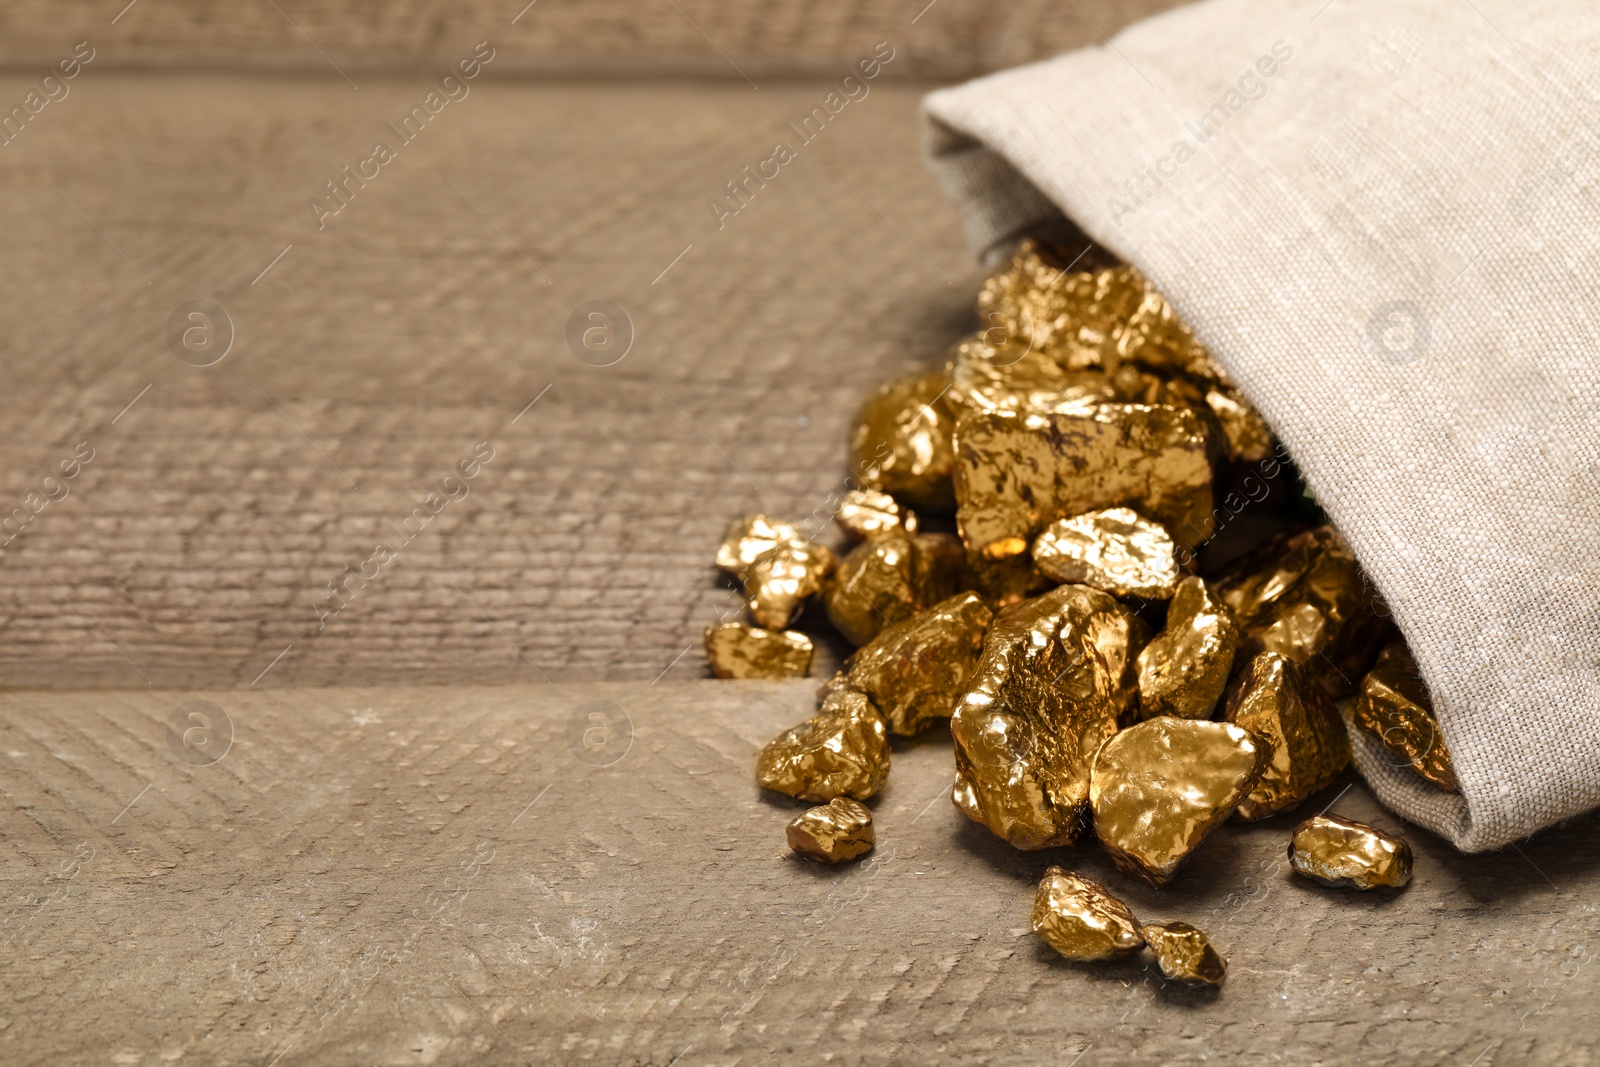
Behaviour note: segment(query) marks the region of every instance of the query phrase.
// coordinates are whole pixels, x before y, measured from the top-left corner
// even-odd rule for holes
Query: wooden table
[[[998,844],[950,809],[947,741],[905,747],[877,810],[882,844],[872,861],[831,872],[786,857],[781,828],[794,811],[750,783],[755,746],[807,711],[812,687],[706,681],[699,632],[738,602],[709,564],[724,523],[753,509],[802,518],[841,484],[846,422],[863,392],[892,373],[933,363],[969,325],[977,276],[952,213],[919,162],[915,86],[877,83],[720,226],[708,204],[826,94],[827,81],[494,81],[447,106],[321,229],[308,203],[425,96],[429,77],[129,74],[91,66],[0,153],[5,429],[0,441],[0,518],[22,507],[0,561],[0,729],[4,729],[0,1062],[761,1063],[1383,1062],[1583,1062],[1595,1056],[1597,825],[1589,819],[1495,857],[1464,858],[1417,830],[1417,883],[1393,901],[1328,894],[1287,879],[1283,823],[1226,830],[1165,893],[1128,885],[1091,849],[1025,856]],[[1089,971],[1058,963],[1024,931],[1032,881],[1053,861],[1112,880],[1145,917],[1189,919],[1213,933],[1234,967],[1218,998],[1167,989],[1139,962]],[[224,709],[232,741],[215,763],[184,762],[168,721],[192,699]],[[600,299],[625,311],[633,341],[620,360],[568,343],[574,311]],[[1396,827],[1356,785],[1338,810]],[[217,363],[200,341],[227,321],[233,344]],[[362,568],[335,614],[327,586]],[[22,100],[28,79],[3,78],[0,100]],[[444,479],[478,456],[470,482]],[[825,642],[819,674],[842,652]]]

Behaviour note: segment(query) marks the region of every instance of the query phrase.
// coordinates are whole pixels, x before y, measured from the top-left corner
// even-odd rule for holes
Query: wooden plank
[[[750,777],[755,747],[810,708],[809,684],[706,683],[212,691],[11,692],[0,697],[3,968],[0,974],[0,1060],[9,1063],[631,1063],[636,1064],[845,1063],[1400,1062],[1587,1062],[1598,1050],[1588,1007],[1597,992],[1597,824],[1590,818],[1499,856],[1465,857],[1418,830],[1415,884],[1395,899],[1334,894],[1289,879],[1283,851],[1291,820],[1223,828],[1166,891],[1131,884],[1093,847],[1020,854],[965,821],[945,799],[951,768],[947,737],[898,746],[889,787],[874,801],[880,845],[870,861],[833,870],[788,856],[781,830],[798,805],[759,793]],[[1146,919],[1186,919],[1209,931],[1232,961],[1227,987],[1216,997],[1168,988],[1143,960],[1096,969],[1064,965],[1025,932],[1032,884],[1048,863],[1063,863],[1113,884]],[[168,731],[171,714],[194,698],[214,701],[232,722],[231,746],[190,736],[216,762],[184,762]],[[1359,785],[1313,802],[1395,828]]]
[[[1084,0],[1066,5],[1037,0],[846,0],[817,0],[777,6],[745,0],[677,0],[673,3],[620,0],[485,0],[372,3],[368,0],[279,0],[271,4],[218,5],[202,0],[16,0],[0,9],[0,69],[45,70],[80,40],[89,40],[100,54],[95,63],[162,70],[265,69],[327,74],[335,68],[353,76],[378,70],[448,67],[480,40],[490,40],[500,54],[499,69],[527,73],[625,77],[671,74],[759,80],[799,76],[841,77],[879,41],[891,41],[900,53],[888,76],[956,80],[1098,42],[1134,20],[1176,6],[1180,0]]]
[[[843,439],[854,406],[883,377],[937,360],[968,323],[977,280],[953,215],[919,161],[916,88],[881,84],[806,145],[786,126],[821,101],[827,86],[481,84],[406,145],[390,129],[430,88],[425,77],[374,80],[355,93],[337,77],[298,79],[105,75],[91,68],[0,154],[0,217],[12,251],[0,265],[0,386],[9,408],[0,446],[0,518],[28,506],[0,559],[0,680],[27,686],[494,682],[703,676],[700,631],[738,603],[709,563],[727,521],[751,510],[818,517],[846,475]],[[233,349],[210,368],[179,362],[163,336],[174,310],[196,298],[218,302],[233,321]],[[566,339],[573,312],[596,298],[617,302],[632,319],[636,340],[611,367],[580,362]],[[384,138],[398,154],[321,229],[307,203]],[[797,157],[721,226],[707,204],[786,137]],[[463,498],[448,504],[411,539],[407,518],[482,441],[495,451]],[[93,453],[54,503],[43,480],[82,445]],[[346,609],[324,620],[333,582],[344,583]],[[841,652],[816,621],[826,671]],[[369,565],[377,543],[395,542],[397,560]],[[21,98],[27,82],[0,79],[0,100]]]

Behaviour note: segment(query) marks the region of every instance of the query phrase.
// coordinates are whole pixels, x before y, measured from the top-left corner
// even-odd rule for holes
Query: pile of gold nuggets
[[[856,651],[820,691],[820,711],[764,746],[756,763],[760,785],[816,805],[788,825],[788,845],[803,857],[828,864],[851,861],[875,847],[870,799],[890,774],[890,735],[911,736],[947,718],[956,758],[952,802],[969,818],[1021,850],[1055,849],[1092,834],[1123,873],[1160,887],[1226,819],[1259,820],[1291,811],[1335,780],[1351,761],[1347,723],[1372,735],[1437,789],[1456,791],[1456,781],[1416,667],[1339,534],[1330,526],[1286,530],[1216,573],[1202,574],[1198,554],[1241,509],[1240,495],[1275,478],[1284,455],[1269,429],[1163,298],[1130,266],[1071,272],[1053,248],[1029,241],[980,291],[979,320],[996,325],[957,344],[945,368],[893,379],[868,397],[852,428],[854,488],[838,497],[836,519],[855,544],[841,559],[788,522],[755,515],[732,525],[716,561],[742,583],[750,619],[711,626],[705,644],[717,677],[782,678],[809,674],[813,642],[790,625],[813,597]],[[1107,960],[1149,948],[1168,979],[1220,986],[1227,966],[1202,932],[1184,923],[1143,924],[1101,884],[1052,866],[1038,886],[1031,926],[1054,949],[1071,960]],[[1405,841],[1337,815],[1317,814],[1295,827],[1287,850],[1293,871],[1325,885],[1363,890],[1407,885],[1413,857]],[[919,525],[953,513],[959,537]]]

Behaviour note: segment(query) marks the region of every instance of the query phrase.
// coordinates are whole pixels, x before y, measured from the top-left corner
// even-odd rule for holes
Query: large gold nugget
[[[1270,748],[1271,758],[1260,780],[1236,810],[1235,816],[1248,822],[1293,809],[1316,792],[1330,785],[1350,763],[1350,742],[1342,719],[1331,701],[1297,663],[1278,653],[1264,651],[1253,658],[1237,675],[1227,695],[1224,719],[1244,728]]]
[[[857,540],[898,532],[913,534],[917,533],[918,525],[915,513],[899,504],[888,494],[875,490],[852,490],[843,495],[835,519],[849,536]]]
[[[1270,540],[1214,582],[1219,597],[1232,613],[1241,630],[1240,655],[1252,656],[1264,650],[1282,653],[1308,669],[1316,681],[1336,700],[1352,692],[1390,631],[1374,606],[1376,594],[1368,585],[1352,553],[1331,526],[1325,526]]]
[[[725,679],[777,679],[809,675],[814,650],[812,641],[804,634],[792,631],[776,631],[753,627],[741,622],[727,622],[708,627],[705,633],[705,648],[714,676]]]
[[[1094,761],[1089,793],[1096,834],[1120,870],[1155,885],[1164,885],[1211,831],[1224,822],[1260,779],[1271,752],[1244,729],[1231,724],[1159,716],[1126,729],[1107,740]]]
[[[782,629],[787,627],[805,599],[823,591],[825,581],[835,567],[835,556],[826,546],[800,541],[786,541],[759,556],[745,569],[744,584],[751,616],[760,626],[772,629]]]
[[[1234,659],[1239,634],[1228,610],[1215,599],[1201,578],[1190,576],[1181,581],[1170,604],[1165,629],[1148,644],[1138,656],[1139,716],[1145,718],[1166,715],[1194,719],[1209,719],[1226,686]]]
[[[843,795],[863,801],[876,793],[887,779],[890,765],[890,750],[884,721],[865,694],[845,688],[836,688],[827,694],[820,712],[767,744],[757,756],[757,774],[760,785],[801,799],[821,803]]]
[[[1320,813],[1300,824],[1294,832],[1287,852],[1291,867],[1297,873],[1329,887],[1368,890],[1379,888],[1402,888],[1410,882],[1414,855],[1408,843],[1365,824]]]
[[[1103,885],[1052,865],[1045,873],[1037,888],[1031,919],[1032,930],[1052,948],[1067,959],[1090,962],[1118,958],[1138,951],[1145,942],[1139,923],[1126,904],[1112,896]]]
[[[763,515],[754,515],[731,523],[716,554],[716,566],[742,579],[748,567],[758,559],[782,544],[803,543],[804,540],[798,527],[791,523],[775,520]]]
[[[1022,414],[1007,412],[972,413],[958,422],[955,484],[960,530],[969,550],[998,560],[1026,552],[1035,537],[1055,519],[1104,508],[1127,506],[1162,524],[1176,542],[1192,549],[1214,532],[1212,470],[1216,446],[1207,422],[1190,409],[1161,405],[1105,404],[1091,413]]]
[[[898,626],[887,628],[850,658],[846,676],[848,684],[865,693],[880,711],[892,733],[913,736],[934,719],[950,717],[976,666],[993,613],[978,594],[967,592],[946,599]]]
[[[1226,962],[1216,951],[1202,932],[1183,921],[1163,924],[1149,924],[1142,927],[1142,933],[1164,976],[1170,980],[1221,987],[1225,979]]]
[[[948,513],[955,503],[951,481],[954,459],[952,441],[955,419],[944,395],[949,384],[943,370],[910,374],[891,380],[872,394],[860,410],[851,431],[852,470],[867,488],[888,492],[915,506]]]
[[[1366,676],[1354,706],[1353,721],[1358,728],[1372,735],[1407,762],[1424,778],[1440,790],[1452,793],[1459,792],[1460,786],[1428,695],[1411,654],[1403,641],[1395,641],[1384,648],[1373,668]]]
[[[789,847],[802,857],[820,863],[835,864],[853,860],[871,850],[876,843],[871,811],[857,801],[846,797],[837,797],[827,804],[809,809],[788,824],[786,835]]]
[[[1126,698],[1128,619],[1113,597],[1085,586],[1067,585],[1001,611],[990,626],[972,684],[957,703],[951,725],[958,774],[951,800],[967,815],[1019,849],[1032,850],[1072,843],[1078,837],[1088,796],[1090,763],[1101,743],[1116,731],[1118,715]]]
[[[851,643],[860,645],[954,593],[959,585],[965,555],[959,543],[948,534],[890,534],[869,539],[848,552],[827,589],[824,600],[830,621]]]
[[[1085,584],[1116,595],[1165,600],[1173,596],[1179,575],[1172,541],[1165,530],[1126,507],[1088,512],[1052,523],[1034,542],[1032,553],[1040,572],[1057,581]]]

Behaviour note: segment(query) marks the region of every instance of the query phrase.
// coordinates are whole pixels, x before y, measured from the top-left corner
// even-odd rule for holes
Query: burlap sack
[[[1600,803],[1600,359],[1597,355],[1600,236],[1600,10],[1576,0],[1393,0],[1383,3],[1212,0],[1137,24],[1104,45],[930,94],[925,103],[931,164],[964,213],[975,249],[990,252],[1022,230],[1064,213],[1088,235],[1146,272],[1270,422],[1381,591],[1418,660],[1463,784],[1460,797],[1436,792],[1380,747],[1358,740],[1357,765],[1384,804],[1469,851],[1493,849]]]

